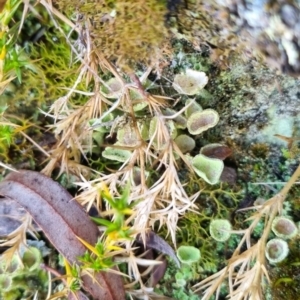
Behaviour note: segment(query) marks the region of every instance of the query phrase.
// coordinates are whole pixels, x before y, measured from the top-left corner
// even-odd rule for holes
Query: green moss
[[[4,162],[8,160],[8,155],[9,147],[12,141],[13,135],[13,128],[10,126],[4,125],[0,125],[0,156]]]
[[[45,35],[45,40],[38,45],[30,44],[27,45],[27,52],[32,59],[29,65],[24,70],[22,74],[22,83],[15,81],[11,83],[11,87],[6,93],[6,103],[9,107],[9,113],[16,113],[18,110],[18,115],[30,116],[38,114],[37,106],[45,111],[49,104],[66,94],[65,88],[69,88],[73,86],[78,76],[77,72],[79,65],[78,63],[70,62],[70,48],[64,39],[58,34],[54,35],[49,33]],[[85,97],[76,94],[71,97],[71,103],[77,104],[86,102]],[[77,85],[78,90],[86,91],[84,83]]]
[[[168,268],[165,274],[163,279],[160,281],[160,285],[156,288],[156,292],[160,294],[161,293],[166,296],[172,297],[173,299],[177,299],[196,300],[200,297],[193,293],[191,289],[191,285],[194,281],[199,279],[199,275],[197,264],[190,266],[182,266],[179,270],[173,262],[169,261],[168,264]]]

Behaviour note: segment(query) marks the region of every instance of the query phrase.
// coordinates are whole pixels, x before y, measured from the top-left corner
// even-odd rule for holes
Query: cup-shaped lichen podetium
[[[23,264],[25,268],[26,268],[30,271],[33,271],[39,268],[40,264],[42,260],[42,255],[39,249],[34,247],[29,247],[24,253],[22,259]]]
[[[177,250],[177,256],[179,260],[183,263],[187,264],[191,264],[200,260],[201,256],[200,250],[192,246],[180,246]]]
[[[0,297],[2,300],[1,295],[1,291],[4,292],[6,292],[10,290],[12,286],[13,280],[12,281],[12,276],[9,276],[9,274],[0,274]]]
[[[283,217],[279,216],[275,218],[272,223],[272,230],[276,236],[281,238],[286,239],[292,238],[296,236],[298,232],[298,229],[295,223],[290,219],[286,217]]]
[[[178,93],[188,95],[194,95],[200,92],[208,82],[208,78],[204,72],[194,71],[196,70],[187,69],[185,73],[176,75],[174,79],[173,86],[173,87]]]
[[[193,114],[193,113],[203,111],[203,109],[199,103],[198,103],[193,99],[187,99],[186,103],[185,104],[186,108],[184,113],[187,119],[188,118]],[[192,101],[192,105],[191,103]]]
[[[232,154],[232,151],[228,146],[217,143],[212,143],[204,146],[200,149],[200,154],[202,154],[208,157],[213,158],[217,158],[223,160],[225,159]]]
[[[219,119],[219,115],[215,110],[211,109],[204,109],[206,110],[196,112],[194,113],[188,118],[187,123],[187,127],[190,134],[196,135],[201,133],[213,127],[218,123]]]
[[[273,239],[272,239],[266,244],[265,253],[265,254],[268,260],[271,264],[275,264],[280,262],[284,260],[287,256],[289,252],[289,250],[287,242],[281,239],[277,238]]]
[[[231,232],[232,227],[230,222],[228,220],[224,219],[215,219],[210,222],[210,226],[209,228],[210,234],[214,240],[222,242],[224,242],[230,238]]]
[[[197,175],[203,179],[208,183],[213,185],[214,184],[218,183],[221,175],[224,168],[224,164],[222,160],[214,158],[210,158],[205,156],[201,154],[197,155],[191,159],[191,163],[193,168]]]
[[[180,115],[177,116],[171,119],[174,121],[176,128],[182,129],[186,129],[186,126],[187,120],[184,116]],[[175,115],[178,113],[174,110],[169,108],[166,108],[163,112],[163,114],[166,116],[170,116]]]
[[[132,147],[136,147],[140,142],[140,138],[134,128],[129,124],[125,124],[125,125],[117,130],[117,136],[118,144]]]
[[[193,140],[190,136],[183,134],[176,137],[175,142],[182,153],[187,153],[193,150],[194,149],[196,144],[194,138]]]
[[[123,92],[123,83],[119,80],[116,78],[112,78],[105,82],[105,86],[104,84],[101,88],[102,95],[103,93],[105,97],[115,99],[121,96]]]

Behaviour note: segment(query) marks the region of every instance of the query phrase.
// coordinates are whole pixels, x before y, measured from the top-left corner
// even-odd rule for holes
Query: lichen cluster
[[[47,283],[48,279],[47,272],[44,270],[40,269],[40,264],[42,260],[42,255],[41,251],[37,248],[33,247],[29,247],[27,250],[23,249],[23,253],[21,258],[18,258],[16,254],[11,260],[10,263],[1,261],[0,264],[0,299],[13,300],[20,298],[31,297],[38,291],[40,295],[46,297],[47,291]]]

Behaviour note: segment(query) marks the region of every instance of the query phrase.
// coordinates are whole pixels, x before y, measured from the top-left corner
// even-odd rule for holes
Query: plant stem
[[[292,186],[296,181],[300,175],[300,163],[298,167],[286,184],[282,189],[280,192],[280,194],[282,194],[284,198],[285,197],[291,188]]]

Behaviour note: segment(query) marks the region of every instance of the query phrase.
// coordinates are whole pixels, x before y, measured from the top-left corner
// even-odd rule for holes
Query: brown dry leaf
[[[0,195],[14,200],[23,207],[31,215],[35,222],[39,225],[55,248],[66,258],[71,265],[75,263],[79,264],[77,258],[85,253],[86,249],[76,236],[93,245],[97,242],[99,232],[96,224],[92,222],[84,210],[63,187],[56,182],[42,174],[37,172],[22,170],[22,171],[10,173],[0,184]],[[82,277],[83,287],[97,300],[103,299],[110,300],[125,300],[125,294],[122,280],[120,276],[116,274],[105,272],[95,273],[93,278],[86,275]]]
[[[14,201],[10,199],[5,198],[0,200],[0,239],[8,235],[18,228],[21,225],[20,220],[24,215],[26,212],[19,204]]]
[[[151,287],[155,287],[164,276],[166,272],[167,268],[167,261],[165,258],[161,258],[159,261],[163,262],[162,263],[158,265],[154,266],[149,282]]]
[[[164,254],[169,255],[174,261],[177,265],[179,269],[180,267],[180,263],[177,257],[175,252],[169,244],[163,239],[151,230],[146,236],[146,240],[145,242],[146,248],[150,248],[161,252]],[[142,236],[138,235],[136,239],[136,242],[143,244]]]

